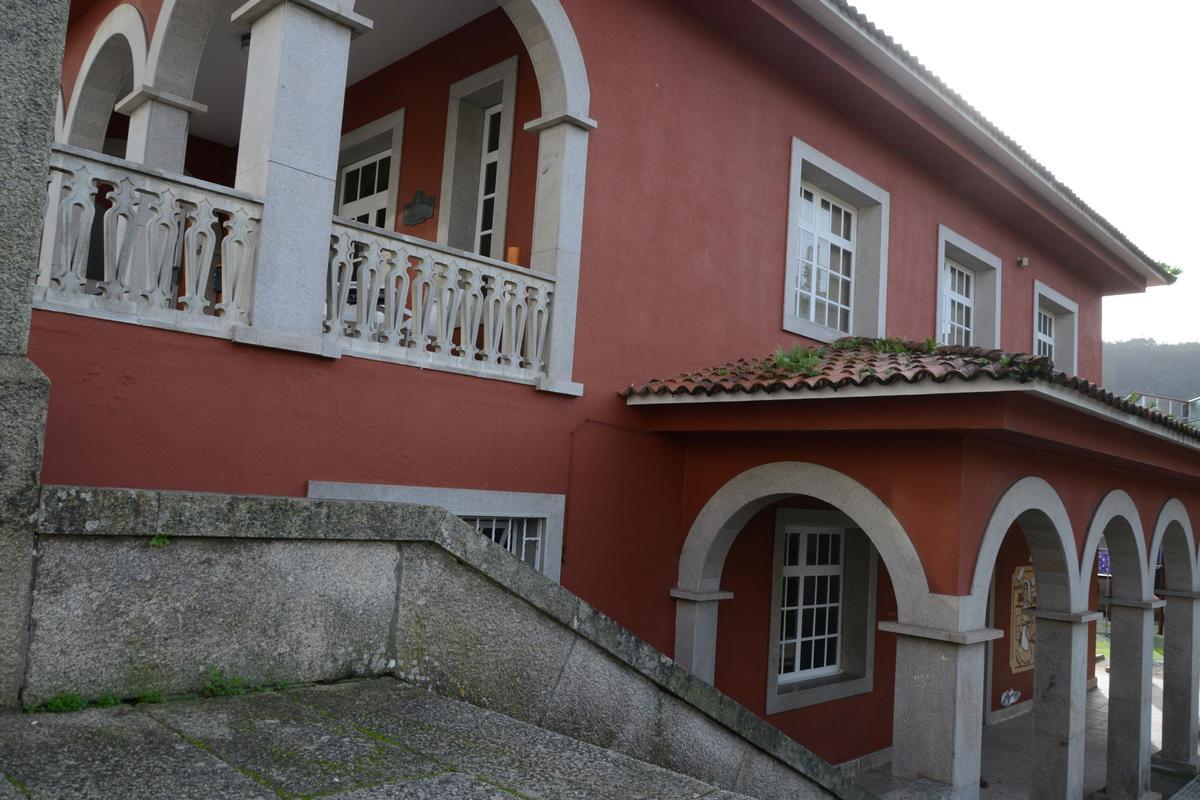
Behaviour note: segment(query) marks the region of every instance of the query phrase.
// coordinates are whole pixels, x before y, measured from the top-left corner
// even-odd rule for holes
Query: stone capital
[[[906,624],[890,621],[883,621],[878,624],[878,630],[908,637],[920,638],[960,645],[973,645],[1002,638],[1004,634],[1002,630],[989,628],[985,628],[963,631],[956,631]]]
[[[205,114],[208,109],[206,105],[158,89],[149,85],[143,85],[119,101],[115,107],[117,112],[125,115],[129,115],[148,102],[154,101],[177,108],[189,113]]]
[[[531,121],[524,125],[524,130],[528,132],[540,132],[564,124],[571,125],[589,133],[599,125],[596,121],[588,116],[571,113],[563,113],[554,115],[544,116]]]
[[[277,6],[283,3],[293,3],[349,27],[355,37],[373,29],[374,23],[369,19],[348,9],[344,9],[336,0],[249,0],[231,15],[231,21],[235,23],[250,26]]]

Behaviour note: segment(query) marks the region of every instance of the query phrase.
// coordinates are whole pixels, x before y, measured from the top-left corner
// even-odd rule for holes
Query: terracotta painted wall
[[[347,92],[343,128],[346,133],[402,108],[406,111],[397,214],[419,189],[438,198],[434,218],[415,226],[396,226],[402,233],[430,240],[437,240],[438,215],[444,203],[441,191],[446,127],[450,85],[516,55],[519,59],[518,66],[506,244],[521,247],[521,264],[528,266],[532,234],[534,189],[536,182],[538,136],[523,130],[523,123],[541,116],[541,104],[536,75],[520,37],[502,10],[495,10],[353,85]]]
[[[725,567],[722,588],[734,592],[734,599],[720,603],[715,686],[833,764],[889,747],[892,739],[892,708],[894,692],[896,647],[894,634],[876,632],[873,691],[838,701],[770,715],[765,714],[770,637],[775,518],[778,508],[821,507],[821,503],[785,501],[762,510],[747,523],[731,548]],[[896,602],[886,569],[879,565],[876,601],[877,622],[896,619]],[[847,585],[844,591],[866,591],[868,587]]]

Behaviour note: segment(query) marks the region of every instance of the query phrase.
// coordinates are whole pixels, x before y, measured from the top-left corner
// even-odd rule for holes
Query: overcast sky
[[[1195,0],[892,0],[851,0],[861,11],[1024,148],[1153,258],[1185,269],[1184,276],[1172,286],[1105,300],[1103,336],[1107,342],[1145,336],[1164,342],[1200,341],[1200,3]]]

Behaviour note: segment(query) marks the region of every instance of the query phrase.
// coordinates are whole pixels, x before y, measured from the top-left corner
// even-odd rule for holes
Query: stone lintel
[[[898,635],[941,641],[953,644],[964,645],[976,644],[1002,638],[1004,634],[1002,630],[990,628],[962,631],[954,631],[907,624],[890,621],[883,621],[878,624],[878,630],[885,632],[894,633]]]
[[[209,109],[206,105],[177,95],[162,91],[150,85],[143,85],[119,101],[115,107],[116,112],[126,115],[130,115],[138,108],[151,100],[181,109],[189,113],[204,114]]]
[[[566,113],[545,116],[532,120],[524,125],[524,130],[528,132],[539,132],[563,124],[569,124],[588,132],[597,128],[598,124],[595,120],[587,116],[568,112]]]
[[[695,602],[703,602],[733,599],[735,593],[727,591],[697,592],[676,587],[670,590],[669,594],[672,598]]]
[[[231,15],[231,21],[248,27],[279,5],[286,2],[291,2],[351,28],[352,36],[358,36],[373,29],[374,23],[366,17],[351,11],[344,11],[331,4],[336,0],[249,0]]]
[[[1091,623],[1100,620],[1103,615],[1098,611],[1074,612],[1063,612],[1033,608],[1030,613],[1036,619],[1041,619],[1079,624]]]
[[[1161,599],[1147,600],[1138,600],[1108,599],[1108,605],[1132,608],[1145,609],[1157,609],[1165,607],[1166,601]]]

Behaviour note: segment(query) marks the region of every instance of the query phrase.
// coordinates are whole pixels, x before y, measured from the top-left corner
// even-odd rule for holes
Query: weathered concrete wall
[[[146,538],[50,536],[40,539],[37,580],[33,604],[33,636],[23,699],[36,704],[67,690],[91,698],[111,694],[128,699],[156,691],[175,696],[196,690],[209,666],[253,684],[290,683],[385,673],[394,606],[399,548],[390,543],[191,539],[178,539],[161,548],[150,547]]]
[[[30,660],[22,699],[35,703],[67,690],[92,698],[108,693],[130,698],[151,690],[177,694],[199,690],[209,665],[250,682],[307,681],[392,672],[399,678],[732,790],[762,798],[859,797],[864,795],[829,765],[556,584],[523,564],[443,510],[421,506],[48,487],[42,493]],[[151,547],[153,536],[169,536],[166,546]]]
[[[16,705],[25,656],[33,543],[32,518],[35,513],[48,401],[48,380],[26,357],[30,323],[32,287],[39,254],[50,142],[53,134],[56,92],[69,3],[65,0],[0,0],[0,151],[0,164],[4,164],[4,176],[0,183],[0,709]]]

